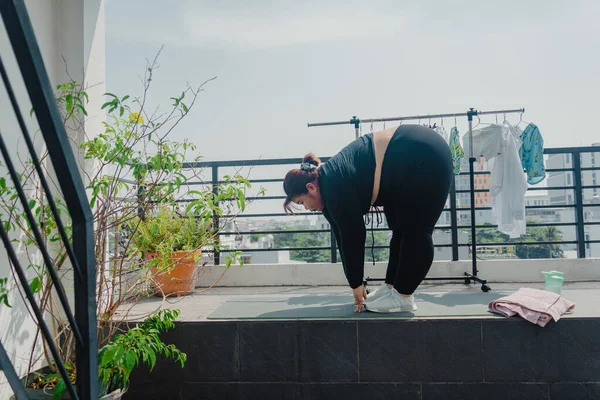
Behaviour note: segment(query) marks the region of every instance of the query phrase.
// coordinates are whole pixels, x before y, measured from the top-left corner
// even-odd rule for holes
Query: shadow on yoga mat
[[[414,312],[395,313],[385,314],[369,312],[354,313],[353,299],[351,295],[341,294],[286,296],[242,296],[225,302],[206,318],[211,319],[319,319],[352,318],[405,318],[446,317],[488,316],[495,315],[486,311],[489,302],[509,294],[508,292],[492,292],[487,293],[477,292],[420,293],[415,296],[418,310]]]

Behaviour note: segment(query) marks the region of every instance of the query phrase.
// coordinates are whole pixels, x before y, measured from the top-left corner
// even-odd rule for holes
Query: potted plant
[[[129,228],[133,233],[131,239],[133,244],[130,250],[143,254],[153,283],[156,290],[155,294],[165,296],[175,295],[180,296],[191,294],[195,287],[195,277],[203,246],[212,244],[215,237],[212,227],[212,219],[204,218],[193,214],[181,215],[172,207],[162,205],[154,215],[149,215],[142,219],[138,217],[129,223]]]
[[[146,318],[142,323],[138,323],[133,327],[115,336],[99,350],[98,359],[99,359],[98,374],[101,400],[119,400],[126,393],[129,386],[130,375],[134,368],[142,364],[146,364],[153,370],[159,355],[179,362],[183,369],[188,357],[172,344],[165,344],[158,335],[175,327],[174,321],[179,314],[179,310],[160,310],[155,314]],[[57,373],[49,373],[46,368],[42,373],[33,373],[24,379],[30,399],[43,399],[51,396],[52,400],[69,398],[63,378]],[[71,377],[71,381],[76,385],[75,367],[70,363],[66,365]]]

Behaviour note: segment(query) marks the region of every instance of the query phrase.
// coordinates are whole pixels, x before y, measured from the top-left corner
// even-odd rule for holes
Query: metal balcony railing
[[[600,191],[600,184],[583,184],[582,173],[586,171],[598,171],[600,168],[593,165],[589,167],[582,167],[581,157],[586,154],[597,153],[600,160],[600,146],[580,147],[548,148],[543,151],[548,156],[561,155],[564,159],[560,168],[547,168],[547,179],[554,174],[572,174],[572,183],[559,186],[531,186],[528,191],[573,192],[572,202],[568,201],[569,196],[565,195],[565,203],[530,205],[526,206],[526,210],[565,210],[572,209],[574,213],[574,222],[559,221],[543,222],[528,222],[527,227],[575,227],[575,237],[569,240],[524,241],[519,240],[479,243],[471,234],[466,242],[459,242],[459,231],[470,231],[471,223],[468,215],[466,223],[461,221],[460,214],[471,210],[469,197],[462,199],[459,195],[470,193],[469,171],[464,171],[455,177],[455,184],[451,192],[444,212],[449,213],[449,223],[436,225],[436,230],[449,231],[451,235],[451,242],[446,244],[438,244],[434,246],[452,248],[452,261],[459,261],[459,248],[464,247],[472,248],[473,242],[480,248],[505,247],[547,245],[568,245],[575,246],[579,258],[586,258],[586,246],[600,243],[600,239],[586,239],[585,226],[600,225],[600,221],[585,221],[585,210],[595,207],[600,207],[600,202],[584,198],[584,189]],[[219,235],[257,235],[293,233],[328,233],[330,237],[328,246],[300,247],[287,247],[262,249],[250,248],[222,249],[213,256],[215,264],[220,264],[220,252],[243,251],[255,252],[289,250],[330,251],[330,262],[337,262],[337,246],[331,229],[301,229],[297,230],[272,230],[222,231]],[[244,160],[186,163],[183,169],[211,169],[212,180],[198,184],[212,185],[214,191],[218,190],[220,171],[227,168],[288,166],[292,168],[300,164],[301,158],[286,158],[284,159]],[[265,213],[241,213],[235,218],[262,218],[283,217],[287,215],[280,209]],[[263,178],[255,177],[248,180],[253,184],[269,184],[283,182],[283,178]],[[270,195],[247,198],[253,201],[284,200],[283,190],[279,189],[280,195]],[[498,226],[490,224],[478,224],[476,219],[476,230],[493,229]],[[475,211],[491,210],[490,204],[475,205]],[[490,193],[488,188],[479,188],[476,180],[474,193]],[[475,177],[490,175],[489,171],[475,171]],[[300,212],[294,216],[314,215],[319,213]],[[389,246],[374,246],[375,249],[385,249]],[[375,228],[374,231],[386,231],[386,228]]]

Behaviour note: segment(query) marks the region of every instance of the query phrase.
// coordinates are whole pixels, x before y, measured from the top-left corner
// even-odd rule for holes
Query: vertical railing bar
[[[37,154],[19,108],[14,92],[1,57],[0,58],[0,72],[19,125],[21,129],[35,169],[37,172],[42,186],[45,193],[60,235],[70,260],[76,273],[78,279],[81,283],[83,280],[83,275],[77,259],[76,259],[70,242],[59,214],[52,194],[37,156]]]
[[[76,339],[79,343],[83,343],[83,339],[74,318],[63,287],[52,260],[48,253],[45,244],[30,208],[22,186],[1,133],[0,134],[0,151],[2,154],[8,170],[19,198],[21,202],[31,229],[37,242],[45,264],[56,290],[62,306],[75,334]]]
[[[141,176],[138,170],[135,174],[137,188],[136,199],[138,203],[138,207],[137,212],[138,217],[143,220],[145,219],[145,211],[143,207],[142,206],[143,197],[145,193],[145,187],[142,183]]]
[[[476,236],[477,230],[476,226],[475,201],[475,195],[474,191],[475,186],[474,175],[474,164],[477,160],[473,157],[469,158],[470,182],[470,200],[471,204],[470,208],[471,222],[471,234],[472,268],[472,272],[473,276],[477,276],[477,241]]]
[[[16,400],[28,400],[29,398],[25,390],[24,386],[16,372],[0,340],[0,371],[3,371],[13,392],[15,396]]]
[[[583,196],[581,170],[581,153],[577,152],[571,152],[571,157],[573,161],[574,186],[575,208],[576,234],[578,258],[586,258],[585,237],[583,205]]]
[[[337,244],[335,236],[333,229],[330,224],[329,233],[330,231],[331,254],[331,263],[337,263]]]
[[[452,254],[452,261],[458,261],[459,259],[458,233],[457,209],[456,192],[456,176],[453,176],[450,192],[450,202],[451,224],[451,232]]]
[[[215,198],[217,197],[219,192],[218,183],[219,179],[218,178],[218,166],[212,166],[212,191]],[[215,248],[214,257],[214,265],[220,265],[220,253],[218,245],[220,245],[220,237],[217,235],[216,239],[217,243],[217,248]],[[220,219],[218,214],[213,209],[213,220],[215,232],[218,232],[219,228],[219,223]]]
[[[69,378],[69,376],[63,364],[51,334],[45,321],[42,313],[36,302],[33,292],[22,269],[21,265],[9,239],[7,232],[4,227],[4,223],[0,218],[0,235],[8,254],[9,258],[13,264],[22,287],[35,315],[40,328],[55,360],[57,366],[61,375],[64,380],[71,395],[74,399],[78,398],[74,388]]]

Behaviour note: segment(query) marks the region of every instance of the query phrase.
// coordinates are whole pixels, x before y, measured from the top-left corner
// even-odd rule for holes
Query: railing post
[[[137,214],[140,219],[145,219],[145,211],[143,207],[142,208],[142,204],[144,197],[145,191],[145,187],[142,183],[141,177],[139,173],[136,170],[135,177],[137,184],[137,191],[136,198],[138,205]]]
[[[453,176],[450,192],[450,203],[451,223],[452,257],[452,261],[459,261],[459,254],[458,231],[457,212],[456,189],[456,176]]]
[[[75,318],[84,338],[84,345],[76,345],[77,391],[80,399],[93,398],[99,392],[98,375],[98,361],[97,354],[98,350],[96,306],[96,283],[94,230],[92,217],[83,221],[77,222],[73,218],[73,235],[72,244],[75,254],[84,276],[83,282],[78,282],[74,284],[75,304]],[[69,195],[67,191],[65,197]]]
[[[468,112],[468,117],[469,135],[470,145],[469,166],[470,188],[470,200],[471,228],[472,266],[472,275],[477,277],[477,254],[476,223],[475,200],[475,191],[474,164],[477,160],[472,153],[473,153],[473,145],[472,126],[473,116],[478,114],[471,108]],[[469,282],[467,279],[466,281],[467,285]]]
[[[337,263],[337,248],[335,235],[330,225],[330,233],[331,253],[331,263]]]
[[[215,197],[218,196],[219,190],[218,185],[219,181],[218,166],[212,166],[212,190]],[[216,237],[217,246],[220,243],[219,228],[219,224],[220,220],[219,215],[213,210],[213,220]],[[215,247],[214,256],[214,265],[220,265],[220,253],[217,247]]]
[[[10,385],[17,400],[25,400],[29,399],[24,387],[11,362],[0,340],[0,371],[2,371],[6,377]]]
[[[574,191],[575,205],[576,238],[577,246],[578,258],[586,258],[585,237],[584,223],[583,200],[582,180],[581,173],[581,153],[577,151],[571,153],[573,164]]]

